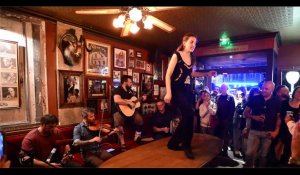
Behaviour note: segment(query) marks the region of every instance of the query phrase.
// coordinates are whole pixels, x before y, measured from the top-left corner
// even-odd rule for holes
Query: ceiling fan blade
[[[175,6],[173,7],[144,7],[146,8],[150,11],[148,12],[162,11],[166,10],[170,10],[179,8],[181,7],[177,7]]]
[[[120,9],[88,9],[84,10],[76,10],[75,13],[78,14],[83,14],[94,15],[109,14],[118,14],[122,12]]]
[[[170,33],[174,31],[175,31],[175,27],[172,26],[162,21],[151,15],[148,15],[148,17],[153,24],[154,25],[167,32]]]
[[[130,20],[126,20],[125,23],[125,25],[123,29],[122,27],[122,31],[120,36],[122,37],[126,37],[130,35],[130,31],[131,25],[132,25]]]

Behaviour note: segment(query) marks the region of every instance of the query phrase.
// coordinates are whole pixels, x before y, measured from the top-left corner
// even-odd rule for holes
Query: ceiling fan
[[[105,8],[97,9],[91,9],[79,10],[75,11],[76,14],[91,15],[100,15],[115,14],[119,14],[119,16],[118,17],[114,19],[113,23],[114,27],[118,28],[122,28],[121,37],[126,37],[130,35],[130,32],[134,34],[138,32],[140,28],[138,27],[137,23],[141,21],[144,23],[144,28],[147,29],[152,29],[153,25],[169,33],[173,32],[176,28],[172,26],[151,15],[150,14],[150,13],[158,11],[168,10],[178,8],[180,7],[139,7],[127,6],[125,7],[116,8],[104,9]]]

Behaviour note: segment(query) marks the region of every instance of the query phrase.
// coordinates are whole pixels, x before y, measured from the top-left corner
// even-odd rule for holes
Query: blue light
[[[245,86],[256,86],[259,84],[256,82],[223,82],[228,85],[233,85],[234,87]],[[221,86],[223,83],[216,83],[217,86]]]

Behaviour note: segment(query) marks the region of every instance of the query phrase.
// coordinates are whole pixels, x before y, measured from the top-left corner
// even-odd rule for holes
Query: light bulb
[[[146,16],[143,21],[144,25],[144,28],[147,29],[152,29],[153,27],[152,21],[147,17],[149,16]]]
[[[130,31],[131,33],[135,34],[141,29],[136,25],[138,24],[134,23],[131,25]]]
[[[129,12],[129,16],[131,20],[137,22],[141,20],[142,18],[142,14],[141,10],[138,9],[134,7],[135,8],[132,8]]]

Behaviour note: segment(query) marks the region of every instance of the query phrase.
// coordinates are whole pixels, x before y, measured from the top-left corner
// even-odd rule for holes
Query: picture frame
[[[84,92],[83,85],[83,73],[78,71],[73,71],[59,70],[59,107],[61,108],[65,108],[78,107],[83,106],[83,90]]]
[[[162,59],[158,64],[156,61],[153,65],[153,70],[154,80],[162,81],[164,80],[163,75],[163,63]]]
[[[153,67],[152,64],[146,63],[146,68],[145,72],[151,74],[152,74]]]
[[[159,94],[160,98],[160,99],[164,99],[164,98],[166,94],[166,87],[160,87],[159,89],[160,93],[159,91],[160,96]]]
[[[142,53],[140,52],[136,52],[136,57],[138,58],[142,58]]]
[[[118,48],[114,48],[114,66],[115,68],[119,68],[126,69],[126,63],[127,59],[126,54],[126,50],[120,49]]]
[[[151,91],[153,91],[147,96],[149,97],[153,97],[153,92],[154,84],[153,75],[143,74],[142,75],[141,86],[141,90],[142,94],[145,94]]]
[[[18,67],[18,43],[16,42],[4,40],[0,40],[0,109],[11,108],[19,108],[20,106],[20,94],[18,76],[19,78]]]
[[[85,74],[88,75],[106,77],[110,77],[111,67],[111,45],[95,41],[90,40],[86,40],[87,46],[88,48],[92,48],[90,52],[86,51],[85,54]]]
[[[115,70],[113,72],[113,82],[116,83],[120,83],[121,81],[121,71]]]
[[[134,83],[139,83],[139,73],[135,72],[133,72],[133,74],[132,79]]]
[[[132,59],[129,60],[128,68],[134,68],[135,64],[134,65],[134,60]]]
[[[154,90],[153,95],[155,96],[159,96],[159,85],[158,84],[154,84]]]
[[[133,49],[129,49],[129,57],[133,58],[134,56],[134,50]]]
[[[132,76],[133,75],[132,72],[133,72],[132,69],[128,69],[128,71],[127,75]]]
[[[145,61],[140,60],[136,60],[136,64],[135,68],[138,69],[145,70]]]
[[[95,78],[93,77],[89,77],[88,79],[87,77],[87,82],[88,96],[89,100],[91,98],[106,98],[107,96],[107,80]]]

